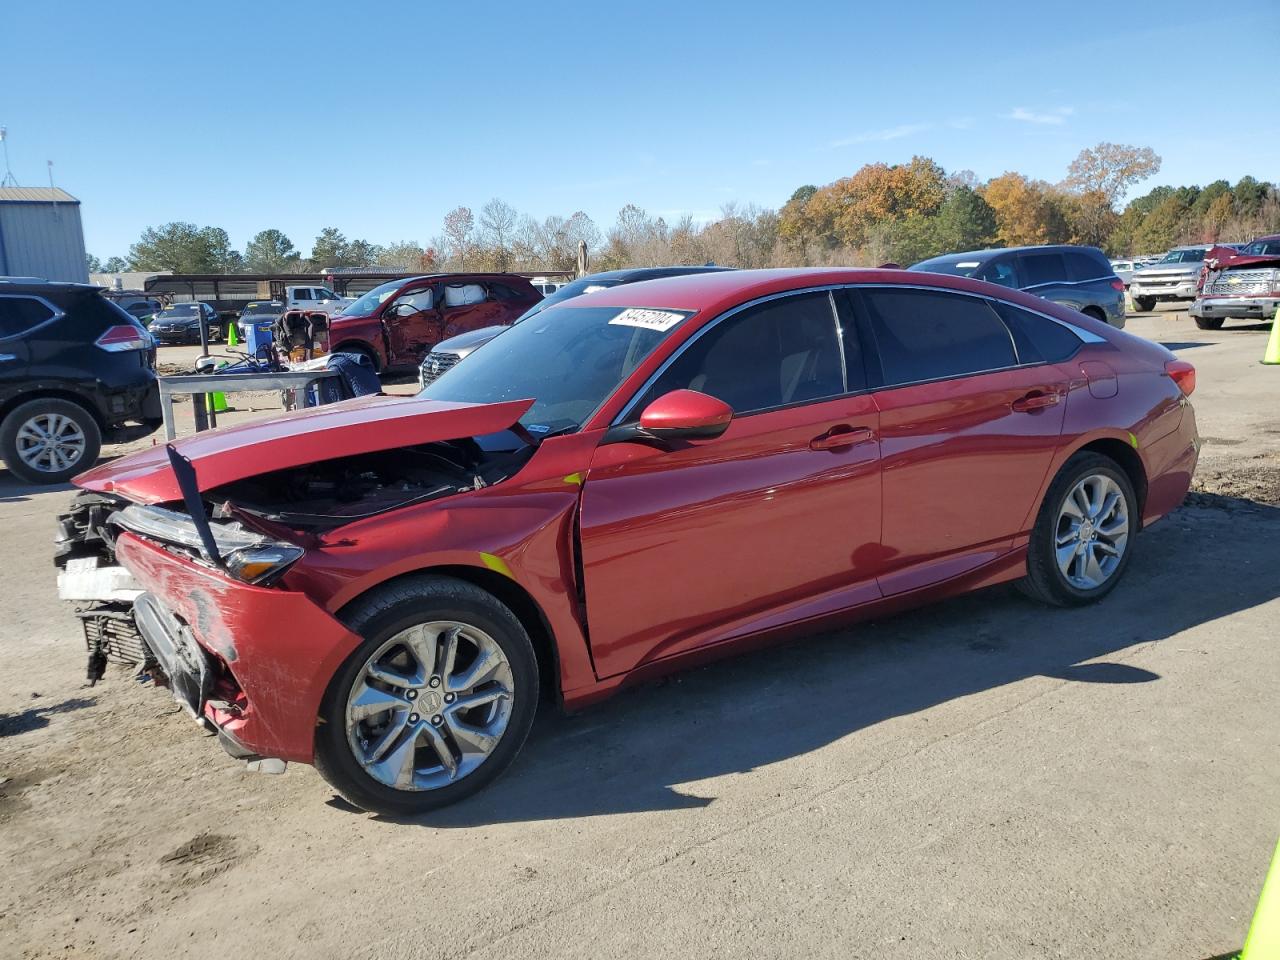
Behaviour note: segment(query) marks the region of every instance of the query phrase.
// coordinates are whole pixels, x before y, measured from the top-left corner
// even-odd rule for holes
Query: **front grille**
[[[1276,272],[1270,269],[1259,270],[1228,270],[1220,274],[1207,285],[1204,292],[1207,294],[1229,296],[1246,296],[1267,294],[1278,286]]]
[[[440,353],[433,351],[424,360],[421,367],[421,378],[424,386],[432,382],[459,362],[461,356],[451,353]]]

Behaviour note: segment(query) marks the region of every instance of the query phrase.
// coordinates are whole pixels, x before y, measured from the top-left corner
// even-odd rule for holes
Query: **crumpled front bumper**
[[[217,728],[232,753],[311,763],[315,732],[320,704],[331,677],[362,640],[303,593],[246,584],[170,552],[153,542],[125,531],[116,542],[116,555],[145,592],[135,604],[135,617],[144,638],[166,670],[176,698],[195,714]]]

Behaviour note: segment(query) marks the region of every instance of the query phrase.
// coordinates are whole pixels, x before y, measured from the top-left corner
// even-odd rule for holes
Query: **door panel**
[[[580,519],[581,546],[591,643],[597,671],[603,677],[626,671],[640,663],[693,649],[721,639],[852,606],[880,596],[875,583],[880,554],[880,479],[877,417],[873,400],[864,394],[738,418],[718,439],[687,444],[669,452],[627,442],[598,448],[584,486]],[[834,430],[871,430],[873,439],[825,449],[811,443]]]
[[[402,292],[384,308],[382,316],[391,350],[391,363],[396,364],[417,363],[440,338],[441,321],[434,289],[429,286]],[[397,309],[402,303],[418,308],[404,317],[397,314]]]
[[[1063,372],[1049,364],[976,375],[949,381],[887,389],[875,395],[880,409],[881,450],[884,470],[884,545],[888,570],[880,582],[886,596],[964,573],[1010,550],[1015,537],[1028,529],[1038,505],[1035,501],[1060,440],[1069,381]]]
[[[502,324],[507,316],[507,309],[503,303],[492,300],[487,300],[481,303],[452,307],[444,307],[443,312],[443,331],[436,343],[459,334],[486,327]]]

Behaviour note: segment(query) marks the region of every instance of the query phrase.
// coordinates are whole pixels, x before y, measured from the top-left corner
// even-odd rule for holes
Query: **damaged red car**
[[[650,281],[571,300],[503,333],[415,397],[359,399],[203,434],[107,464],[77,478],[84,491],[61,522],[59,558],[69,594],[104,594],[85,616],[93,677],[112,659],[140,659],[235,757],[312,763],[347,800],[369,810],[405,815],[452,803],[488,784],[514,761],[542,697],[577,709],[639,679],[724,653],[1010,580],[1052,606],[1094,602],[1116,587],[1134,553],[1137,533],[1179,505],[1190,485],[1199,445],[1190,401],[1195,370],[1158,345],[1030,295],[964,277],[845,269],[726,272]]]

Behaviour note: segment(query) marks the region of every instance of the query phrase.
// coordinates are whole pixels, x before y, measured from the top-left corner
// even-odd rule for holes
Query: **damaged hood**
[[[173,442],[173,447],[192,462],[201,492],[249,477],[329,459],[499,432],[513,426],[532,405],[533,399],[489,404],[467,404],[407,397],[368,396],[199,434]],[[137,503],[161,503],[179,500],[183,497],[164,446],[160,446],[104,464],[76,477],[73,482],[89,491],[117,494]]]

